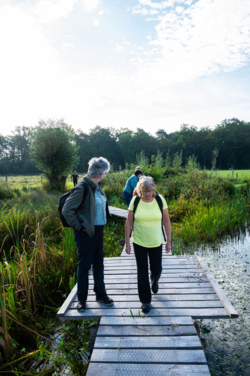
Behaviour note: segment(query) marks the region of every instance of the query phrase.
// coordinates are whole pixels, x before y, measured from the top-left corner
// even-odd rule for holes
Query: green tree
[[[130,164],[135,162],[137,145],[137,141],[135,136],[134,136],[132,131],[125,131],[119,134],[119,136],[118,145],[120,149],[121,153],[123,157],[124,163]]]
[[[75,135],[71,127],[65,123],[61,119],[55,121],[51,120],[45,121],[41,120],[37,129],[32,137],[30,151],[32,159],[36,162],[38,168],[43,170],[52,187],[58,189],[64,187],[66,181],[63,176],[69,174],[78,163],[77,148],[75,139]]]

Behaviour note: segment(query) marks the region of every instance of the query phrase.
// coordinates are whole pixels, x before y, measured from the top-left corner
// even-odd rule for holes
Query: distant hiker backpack
[[[73,188],[68,192],[59,198],[59,204],[58,208],[59,216],[63,226],[66,227],[71,227],[67,222],[65,218],[62,213],[62,210],[66,201],[71,194],[73,193],[76,188],[77,187]],[[80,206],[85,199],[87,194],[88,188],[88,186],[86,182],[83,181],[78,183],[78,185],[82,185],[84,188],[84,192],[83,199],[79,206],[80,208]]]
[[[159,195],[157,193],[155,197],[155,198],[158,204],[159,208],[161,211],[162,217],[163,215],[163,204],[161,199]],[[140,201],[140,197],[138,196],[136,196],[134,203],[133,213],[135,214],[135,212]],[[166,238],[165,233],[163,228],[163,224],[162,226],[162,231],[164,239],[166,242]]]

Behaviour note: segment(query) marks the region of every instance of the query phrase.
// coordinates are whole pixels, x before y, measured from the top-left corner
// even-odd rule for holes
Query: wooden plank
[[[224,308],[190,309],[179,308],[167,309],[151,308],[149,313],[143,315],[151,317],[157,317],[159,316],[164,317],[179,316],[190,316],[194,318],[200,318],[204,319],[213,318],[221,319],[224,318],[228,318],[228,315]],[[128,309],[119,309],[111,308],[107,309],[107,307],[103,305],[103,308],[95,309],[88,309],[84,312],[79,312],[75,309],[70,309],[65,313],[64,318],[67,319],[80,319],[89,318],[87,319],[99,318],[103,316],[122,316],[127,317],[131,316],[131,311]],[[133,315],[138,315],[139,311],[140,310],[134,309]]]
[[[124,349],[180,349],[197,350],[202,348],[200,341],[197,335],[195,336],[173,336],[169,337],[155,336],[139,337],[135,336],[127,337],[96,337],[94,349],[115,349],[119,348]]]
[[[137,376],[142,375],[149,376],[211,376],[207,365],[196,365],[158,364],[131,364],[125,363],[121,364],[107,363],[98,363],[90,362],[87,373],[87,376]]]
[[[155,301],[151,303],[151,307],[162,309],[168,308],[166,309],[173,309],[180,308],[187,309],[198,308],[196,309],[204,308],[202,309],[211,308],[223,308],[222,303],[218,300],[214,301],[159,301]],[[114,300],[114,306],[105,306],[106,309],[140,309],[141,305],[138,297],[138,300],[134,302],[118,302]],[[94,302],[86,301],[86,309],[91,309],[91,310],[103,308],[103,303]],[[71,309],[76,309],[77,305],[77,302],[72,302],[69,307]]]
[[[221,302],[228,314],[231,318],[237,318],[238,314],[220,287],[210,271],[206,263],[204,262],[200,256],[196,255],[196,257],[206,275],[207,278],[211,285]]]
[[[171,295],[165,295],[153,294],[152,297],[152,302],[153,304],[158,301],[168,301],[166,302],[173,301],[211,301],[215,300],[217,301],[219,300],[216,294],[187,294],[179,295],[181,294]],[[112,295],[108,295],[113,299],[115,299],[115,302],[138,302],[139,298],[138,299],[138,294],[134,295]],[[95,295],[89,295],[87,301],[90,302],[96,301],[96,299]],[[75,296],[74,301],[78,301],[77,296]]]
[[[76,299],[77,288],[77,284],[76,284],[66,299],[63,304],[60,308],[57,314],[57,316],[64,316],[69,306],[74,299]]]
[[[166,257],[164,257],[164,259],[162,261],[169,264],[189,264],[193,263],[198,265],[199,264],[197,260],[193,258],[188,260],[183,258],[184,259],[170,259]],[[120,257],[116,257],[118,258],[110,260],[108,259],[104,259],[104,264],[113,265],[120,265]],[[132,260],[127,259],[125,260],[123,260],[123,264],[134,263],[135,263],[135,259],[130,259]]]
[[[182,264],[178,265],[174,265],[164,264],[164,262],[162,266],[165,270],[169,269],[171,270],[175,270],[177,271],[183,269],[189,271],[189,269],[192,269],[196,271],[202,272],[202,268],[197,264],[198,265],[194,264],[184,265]],[[136,265],[137,264],[131,265],[124,265],[122,264],[124,263],[120,262],[119,266],[114,265],[114,268],[130,268],[135,269]],[[104,269],[106,269],[106,266],[104,266]]]
[[[171,289],[194,288],[198,288],[202,289],[205,288],[209,288],[210,286],[209,282],[189,282],[183,283],[185,282],[175,283],[168,283],[160,282],[159,285],[159,292],[162,289]],[[115,287],[118,289],[128,290],[137,288],[137,283],[117,283],[114,285],[113,283],[105,282],[106,290],[111,289]],[[89,287],[90,289],[92,285],[93,286],[92,282],[89,283]]]
[[[99,326],[121,326],[119,325],[128,326],[126,325],[133,326],[169,326],[176,325],[189,326],[193,326],[193,322],[191,318],[191,317],[178,316],[174,317],[146,317],[148,316],[141,317],[110,317],[106,316],[108,317],[102,317],[100,321]]]
[[[191,276],[185,277],[180,277],[176,276],[170,277],[166,277],[162,275],[159,281],[160,284],[165,283],[193,283],[206,282],[207,284],[207,279],[205,276],[195,277]],[[104,278],[104,282],[109,284],[116,283],[114,284],[131,283],[137,283],[137,275],[122,275],[118,276],[110,275],[105,275]],[[89,283],[93,285],[93,276],[89,276]]]
[[[97,334],[98,337],[103,336],[110,336],[108,337],[117,336],[148,336],[152,335],[161,336],[177,336],[181,335],[183,336],[198,335],[194,326],[185,326],[181,325],[175,326],[165,326],[157,325],[153,326],[139,325],[135,326],[129,325],[108,326],[102,325],[104,326],[99,326]]]
[[[122,363],[135,362],[136,364],[143,363],[161,363],[168,364],[166,363],[191,364],[206,364],[206,359],[203,350],[163,350],[163,349],[155,351],[149,350],[127,349],[111,350],[107,349],[103,350],[94,348],[91,358],[91,362],[97,362],[101,363],[105,362],[116,363]]]
[[[161,275],[161,276],[172,277],[190,277],[203,276],[205,275],[202,269],[196,272],[190,272],[187,270],[175,271],[167,270],[163,269]],[[104,275],[117,276],[118,279],[120,275],[136,275],[137,277],[137,269],[126,269],[124,270],[116,268],[118,269],[116,269],[114,268],[110,270],[107,270],[105,267],[104,274]],[[149,274],[150,276],[150,272],[149,270]]]
[[[208,287],[210,288],[188,288],[176,289],[172,288],[166,289],[160,289],[159,292],[161,294],[170,294],[168,295],[177,294],[214,294],[214,291],[212,287]],[[111,288],[107,291],[108,295],[124,295],[122,294],[131,295],[138,295],[138,289],[130,289],[126,290],[122,289],[113,289]],[[89,295],[95,295],[94,291],[90,289],[88,292]]]
[[[202,274],[204,273],[202,268],[195,267],[190,269],[188,268],[177,269],[169,268],[163,268],[162,274],[190,274]],[[110,273],[114,274],[115,269],[117,269],[117,274],[128,274],[133,273],[133,274],[137,273],[137,271],[136,267],[124,267],[123,273],[122,270],[119,268],[113,268],[110,270],[106,270],[106,266],[104,269],[104,274],[110,274]]]
[[[196,260],[195,256],[191,255],[172,255],[166,254],[167,258],[170,260],[193,260],[197,261]],[[120,258],[118,257],[105,257],[104,260],[104,262],[108,262],[114,260],[112,261],[116,261],[118,260],[119,262]]]

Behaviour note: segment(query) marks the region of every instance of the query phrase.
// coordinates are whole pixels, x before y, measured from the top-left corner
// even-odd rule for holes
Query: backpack
[[[62,223],[63,227],[71,227],[67,222],[65,218],[62,213],[62,210],[66,201],[71,194],[73,193],[76,188],[77,187],[73,188],[68,192],[59,198],[59,203],[58,210],[60,219]],[[83,199],[79,206],[80,208],[80,206],[85,199],[87,194],[88,188],[88,186],[86,182],[82,181],[80,182],[79,182],[78,186],[81,185],[84,187],[84,192]]]
[[[163,215],[163,204],[161,199],[159,195],[157,193],[155,197],[155,198],[158,204],[159,208],[161,211],[162,217]],[[138,196],[136,196],[134,203],[133,213],[135,214],[135,212],[140,201],[140,197]],[[163,224],[162,226],[162,231],[164,239],[166,242],[166,238],[165,233],[163,228]],[[131,232],[132,234],[132,231]]]

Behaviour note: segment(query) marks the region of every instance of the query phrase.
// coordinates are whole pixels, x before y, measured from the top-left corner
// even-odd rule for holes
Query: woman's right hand
[[[127,245],[126,243],[126,247],[125,250],[127,254],[130,254],[131,252],[131,247],[129,242]]]

